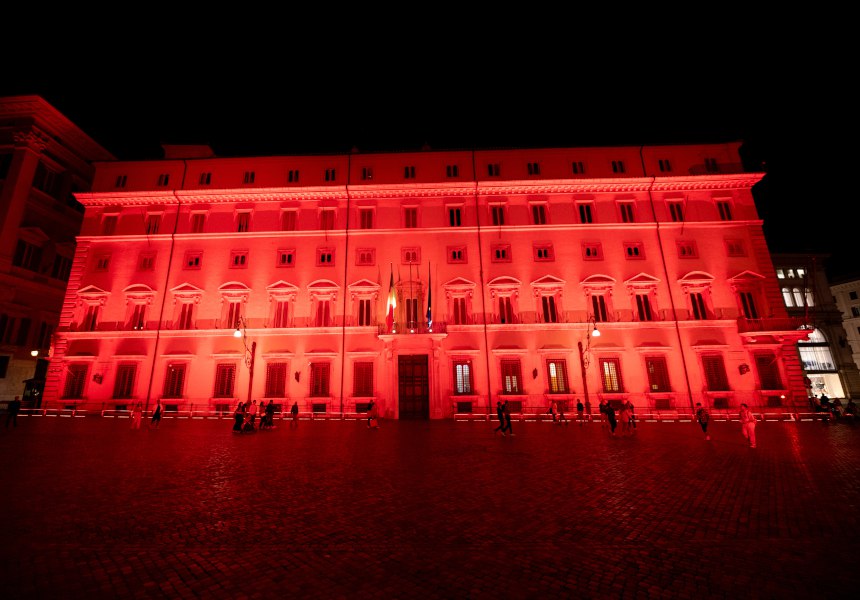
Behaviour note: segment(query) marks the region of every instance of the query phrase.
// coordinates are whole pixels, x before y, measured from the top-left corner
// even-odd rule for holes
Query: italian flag
[[[394,311],[396,307],[396,295],[394,287],[393,271],[392,269],[390,277],[389,291],[387,305],[386,325],[389,332],[392,332],[394,321]]]

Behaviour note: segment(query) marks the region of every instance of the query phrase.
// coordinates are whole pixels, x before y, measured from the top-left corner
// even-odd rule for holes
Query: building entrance
[[[429,392],[428,369],[428,355],[399,355],[398,361],[399,419],[429,419]]]

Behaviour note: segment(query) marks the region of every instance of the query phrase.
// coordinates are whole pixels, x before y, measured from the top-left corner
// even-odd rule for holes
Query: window
[[[63,394],[63,399],[83,399],[83,395],[89,367],[85,364],[69,364],[66,369],[66,377]]]
[[[606,322],[608,319],[608,314],[607,310],[606,299],[604,295],[597,294],[591,296],[592,306],[592,313],[596,322]]]
[[[471,395],[473,391],[471,360],[455,359],[453,363],[454,393],[457,395]]]
[[[652,321],[653,319],[650,298],[647,293],[637,293],[635,296],[637,312],[638,321]]]
[[[118,188],[125,188],[127,183],[127,175],[118,175],[116,178],[115,183],[115,187]]]
[[[358,248],[356,251],[356,265],[361,266],[371,266],[375,265],[375,249],[371,248]]]
[[[72,263],[72,259],[56,253],[52,267],[51,277],[60,280],[65,281],[69,279]]]
[[[692,313],[695,320],[706,320],[708,317],[704,296],[702,292],[690,293],[690,297]]]
[[[487,173],[489,177],[496,177],[500,176],[500,163],[489,163],[487,166]]]
[[[669,202],[667,203],[670,213],[670,217],[673,222],[683,222],[684,220],[683,202],[675,201],[673,202]]]
[[[537,162],[528,162],[527,165],[527,171],[529,175],[540,175],[540,164]]]
[[[160,228],[161,216],[160,214],[151,214],[146,217],[145,228],[146,235],[154,235],[158,233]]]
[[[353,366],[354,375],[353,380],[353,396],[358,397],[370,397],[374,395],[373,376],[373,362],[355,362]]]
[[[227,300],[226,313],[225,328],[234,329],[239,328],[242,314],[242,302],[239,300]]]
[[[267,364],[266,371],[265,398],[281,398],[286,397],[287,367],[287,362],[273,362]]]
[[[230,268],[246,268],[248,265],[248,250],[242,250],[240,251],[231,251],[230,258]]]
[[[277,263],[276,267],[291,267],[295,265],[295,249],[278,249],[276,255]]]
[[[588,260],[602,260],[602,249],[600,243],[589,243],[587,242],[582,244],[582,249],[583,259]]]
[[[401,249],[401,260],[402,264],[420,264],[420,248],[414,247],[406,247]]]
[[[541,295],[541,310],[542,322],[547,323],[554,323],[558,322],[558,317],[556,308],[555,297],[551,295]]]
[[[631,243],[624,243],[624,254],[627,259],[644,259],[644,244],[637,242],[633,242]]]
[[[335,211],[332,209],[324,209],[319,212],[320,228],[322,230],[331,230],[334,228],[335,218]]]
[[[43,252],[41,247],[29,243],[20,239],[17,241],[15,254],[13,258],[13,265],[33,271],[38,272],[41,262]]]
[[[592,204],[579,204],[578,208],[579,214],[580,222],[584,224],[589,224],[593,222],[592,208]]]
[[[705,170],[708,172],[718,172],[718,166],[716,158],[705,158],[704,160],[705,166]]]
[[[363,208],[359,210],[359,225],[360,229],[373,229],[373,215],[374,211],[370,208]]]
[[[849,291],[848,295],[850,300],[857,300],[858,298],[858,293],[855,291]]]
[[[759,317],[756,307],[753,293],[748,291],[742,291],[738,294],[740,302],[743,316],[748,319],[758,319]]]
[[[243,179],[243,183],[246,184],[253,184],[255,181],[255,172],[253,171],[245,171],[244,174]]]
[[[696,243],[693,241],[678,241],[677,244],[679,258],[697,258],[698,256]]]
[[[521,368],[519,359],[501,359],[502,394],[521,394]]]
[[[533,224],[537,225],[541,225],[546,224],[547,220],[547,209],[545,204],[533,204],[531,208],[532,208],[532,212]]]
[[[728,239],[725,240],[727,256],[732,257],[742,257],[746,256],[746,253],[743,241],[739,240],[732,240]]]
[[[95,256],[95,260],[94,271],[106,271],[109,269],[111,257],[109,254],[104,254]]]
[[[211,172],[203,172],[200,174],[199,181],[199,185],[210,185],[211,183]]]
[[[289,300],[283,299],[274,300],[273,309],[273,327],[278,328],[284,328],[289,326]]]
[[[754,356],[756,368],[759,376],[761,390],[779,390],[783,388],[779,371],[777,357],[772,353],[759,353]]]
[[[372,168],[368,167],[363,167],[361,170],[361,179],[364,180],[372,180],[373,178],[373,173]]]
[[[612,169],[613,173],[620,174],[625,172],[625,167],[623,161],[619,160],[613,160],[611,164],[612,164]]]
[[[574,161],[571,163],[572,173],[575,174],[584,174],[585,172],[584,163],[581,161]]]
[[[413,297],[408,297],[403,300],[405,306],[406,318],[406,326],[411,329],[417,328],[419,321],[418,299]]]
[[[538,244],[533,247],[534,260],[537,262],[549,262],[554,261],[554,252],[552,244]]]
[[[334,248],[318,248],[317,251],[317,266],[333,266]]]
[[[102,222],[102,235],[108,236],[109,235],[113,235],[115,232],[118,219],[118,215],[104,215]]]
[[[113,393],[113,399],[133,399],[134,385],[136,375],[137,365],[133,364],[122,364],[118,365],[117,370]]]
[[[167,367],[164,384],[163,393],[163,397],[169,399],[178,398],[182,398],[184,387],[186,368],[186,364],[180,364],[170,363]]]
[[[619,359],[615,358],[605,358],[599,360],[603,389],[604,393],[620,393],[624,391],[623,381],[621,375]]]
[[[409,179],[414,179],[416,175],[415,176],[416,171],[414,166],[405,166],[404,169],[404,178]]]
[[[146,304],[142,303],[133,303],[131,311],[131,315],[128,324],[128,328],[134,330],[143,330],[145,327]]]
[[[331,301],[326,299],[321,299],[317,301],[316,313],[314,325],[317,327],[327,327],[331,325]]]
[[[100,310],[100,304],[87,304],[81,328],[82,331],[95,331],[98,325]]]
[[[627,223],[631,223],[635,222],[634,213],[634,207],[633,203],[620,203],[619,208],[622,222]]]
[[[316,362],[311,364],[311,372],[310,397],[329,397],[329,381],[330,367],[329,363]]]
[[[547,368],[548,393],[553,394],[557,394],[568,393],[568,380],[566,370],[566,362],[563,360],[548,360],[546,364]]]
[[[358,314],[358,326],[369,326],[373,324],[371,318],[371,300],[368,298],[363,298],[358,300],[357,304]]]
[[[28,344],[29,334],[32,321],[30,318],[25,317],[20,319],[19,326],[15,343],[16,346],[27,346]]]
[[[158,180],[157,185],[160,187],[164,187],[168,186],[169,182],[169,174],[160,174],[158,178]]]
[[[500,226],[505,224],[505,205],[492,205],[490,208],[491,212],[491,216],[492,224],[496,226]]]
[[[236,367],[234,364],[220,364],[216,366],[215,387],[213,397],[218,398],[228,398],[234,395],[233,390],[235,381]]]
[[[288,182],[292,183],[296,183],[299,181],[299,177],[300,173],[299,170],[288,170]]]
[[[250,223],[250,216],[251,216],[249,212],[241,212],[237,216],[236,232],[248,232]]]
[[[503,324],[514,323],[515,319],[510,296],[499,296],[499,322]]]
[[[648,382],[648,388],[650,392],[658,393],[671,391],[669,380],[667,364],[665,357],[649,357],[645,359]]]
[[[417,215],[418,211],[416,207],[405,207],[403,210],[404,224],[404,228],[417,228]]]
[[[730,391],[722,355],[709,355],[702,356],[703,369],[705,376],[707,389],[710,391]]]
[[[459,169],[458,165],[446,165],[446,177],[450,178],[459,177]]]
[[[325,169],[325,181],[330,182],[332,182],[336,180],[336,169],[332,168],[327,168],[329,169]]]
[[[297,215],[297,210],[284,210],[281,215],[281,227],[282,231],[296,231]]]
[[[465,297],[457,297],[452,299],[452,320],[453,324],[460,325],[468,324],[467,302]]]
[[[719,215],[721,220],[725,221],[729,221],[733,220],[732,215],[730,203],[727,201],[717,201],[716,204],[718,209]]]
[[[660,172],[671,172],[672,170],[670,162],[668,159],[659,159],[658,164]]]
[[[191,233],[203,233],[205,229],[206,215],[205,213],[192,213],[191,218]]]
[[[448,211],[449,213],[449,225],[453,227],[457,227],[461,226],[462,222],[462,214],[461,216],[462,208],[460,207],[449,207]]]
[[[511,262],[511,249],[509,244],[504,244],[502,245],[495,245],[491,247],[491,262]]]
[[[448,262],[454,264],[462,264],[466,263],[466,250],[465,246],[458,246],[450,247],[450,245],[447,249]]]
[[[785,306],[790,307],[794,307],[793,297],[790,289],[786,287],[782,287],[781,291],[784,301]]]
[[[177,321],[176,329],[185,330],[193,329],[193,318],[194,302],[182,302],[180,308],[179,317]]]

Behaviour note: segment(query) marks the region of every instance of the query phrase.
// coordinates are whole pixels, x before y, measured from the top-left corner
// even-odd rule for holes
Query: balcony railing
[[[789,331],[796,331],[802,328],[805,323],[804,319],[796,317],[774,318],[748,319],[740,316],[737,320],[739,333],[773,333]]]
[[[389,331],[386,325],[383,324],[378,326],[378,335],[407,335],[430,334],[443,334],[447,333],[447,322],[433,322],[432,328],[428,328],[426,323],[420,323],[410,327],[404,325],[396,324],[393,331]]]

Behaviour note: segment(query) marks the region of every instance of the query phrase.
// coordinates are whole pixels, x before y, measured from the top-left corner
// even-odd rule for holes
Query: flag
[[[394,320],[394,311],[396,307],[396,295],[394,287],[393,271],[392,269],[390,277],[389,291],[387,305],[386,325],[389,332],[392,331]]]
[[[432,329],[432,287],[431,280],[430,265],[428,261],[428,297],[426,319],[427,317],[427,325],[428,329]]]

